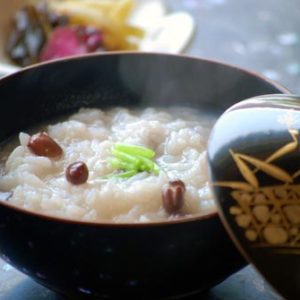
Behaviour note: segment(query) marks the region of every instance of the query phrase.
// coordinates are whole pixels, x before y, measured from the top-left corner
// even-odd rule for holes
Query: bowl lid
[[[214,127],[209,140],[208,151],[208,156],[211,180],[217,204],[222,221],[239,250],[260,272],[278,292],[288,299],[300,299],[300,157],[300,96],[286,95],[268,95],[253,98],[243,101],[229,108],[220,118]]]

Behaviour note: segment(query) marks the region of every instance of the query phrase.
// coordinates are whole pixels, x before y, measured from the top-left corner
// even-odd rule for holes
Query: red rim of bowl
[[[289,90],[280,84],[271,80],[256,72],[236,66],[235,65],[212,59],[203,58],[195,56],[179,54],[171,54],[155,52],[145,52],[123,51],[110,51],[112,52],[94,53],[57,59],[36,64],[23,68],[16,72],[4,76],[0,78],[0,82],[6,81],[8,79],[15,76],[20,76],[22,73],[32,69],[38,68],[45,65],[51,65],[60,62],[66,62],[70,60],[78,60],[89,57],[116,56],[157,56],[176,57],[180,59],[189,59],[202,61],[217,65],[221,65],[233,69],[235,69],[242,73],[250,75],[268,83],[283,93],[290,94]],[[176,219],[160,221],[140,222],[135,223],[117,222],[108,221],[102,222],[84,220],[80,220],[69,218],[50,215],[46,213],[32,211],[7,202],[0,201],[0,205],[5,206],[5,207],[31,216],[45,219],[49,221],[80,225],[83,226],[112,227],[145,227],[168,226],[176,224],[186,223],[208,219],[218,216],[217,206],[208,212],[204,212],[189,216]]]

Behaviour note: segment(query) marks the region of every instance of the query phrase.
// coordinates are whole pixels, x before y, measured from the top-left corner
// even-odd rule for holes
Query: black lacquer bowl
[[[202,291],[212,286],[243,266],[245,262],[228,237],[216,213],[175,221],[147,224],[99,224],[66,220],[44,216],[26,211],[1,202],[0,207],[0,250],[2,258],[40,283],[73,299],[86,297],[88,298],[121,299],[129,297],[140,299],[156,299],[187,295]],[[109,106],[154,107],[180,105],[191,107],[218,116],[222,111],[236,102],[249,97],[262,94],[281,93],[284,89],[254,74],[233,67],[210,61],[179,56],[156,54],[140,54],[124,53],[118,54],[96,55],[54,62],[28,68],[0,80],[0,140],[4,140],[12,134],[22,129],[51,117],[61,115],[75,110],[83,106],[104,108]]]

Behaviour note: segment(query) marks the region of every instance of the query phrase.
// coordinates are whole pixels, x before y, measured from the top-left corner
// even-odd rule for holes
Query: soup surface
[[[46,132],[51,139],[61,150],[61,154],[56,157],[50,157],[46,154],[37,152],[33,146],[33,136],[23,132],[19,133],[19,137],[2,146],[2,162],[0,182],[0,195],[2,199],[25,209],[61,217],[101,222],[143,222],[160,221],[204,213],[215,209],[208,183],[206,155],[207,138],[214,121],[213,118],[185,108],[170,109],[166,110],[150,108],[142,110],[132,110],[120,108],[105,111],[94,109],[84,109],[55,124],[33,129],[32,133]],[[86,168],[78,168],[78,162]],[[81,180],[72,180],[74,175]],[[125,152],[120,153],[123,148]]]

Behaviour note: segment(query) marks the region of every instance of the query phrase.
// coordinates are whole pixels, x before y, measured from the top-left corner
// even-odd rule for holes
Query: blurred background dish
[[[2,73],[7,73],[10,67],[24,67],[36,63],[69,56],[83,55],[88,53],[114,51],[149,51],[169,53],[179,53],[185,50],[193,35],[194,29],[194,20],[188,13],[181,11],[169,12],[163,1],[157,0],[41,0],[25,0],[13,1],[3,0],[0,5],[0,13],[6,16],[1,16],[0,33],[1,48],[0,53],[0,64],[2,61]]]
[[[281,0],[247,0],[243,1],[233,0],[135,0],[145,3],[154,2],[147,11],[151,18],[162,15],[166,13],[186,12],[193,18],[195,26],[193,35],[183,53],[226,62],[261,73],[268,78],[284,85],[294,93],[300,93],[300,63],[298,58],[300,51],[300,35],[298,31],[300,17],[299,4],[297,0],[287,0],[283,6]],[[1,0],[0,5],[0,46],[4,39],[4,35],[14,12],[28,0]],[[10,67],[11,63],[3,53],[3,45],[0,49],[0,63],[6,63],[6,74],[8,62]],[[142,10],[141,17],[144,21],[145,10]]]

